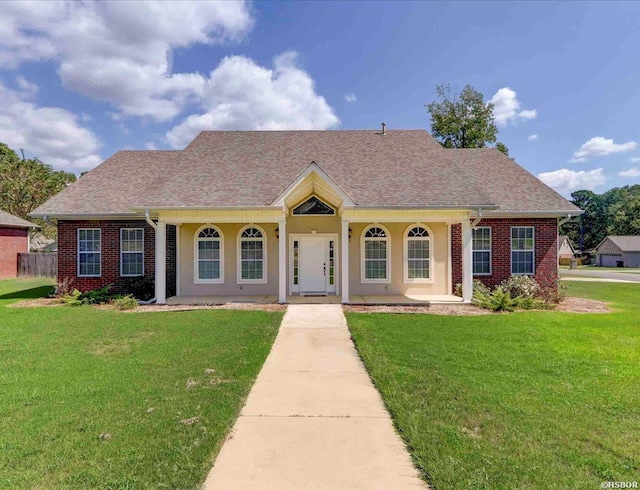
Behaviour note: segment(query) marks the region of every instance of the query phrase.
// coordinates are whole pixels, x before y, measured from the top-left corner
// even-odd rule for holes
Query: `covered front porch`
[[[270,206],[194,209],[168,208],[152,210],[156,222],[147,217],[156,230],[155,268],[156,300],[161,305],[170,301],[176,304],[244,302],[377,304],[416,304],[470,302],[472,294],[472,219],[478,216],[480,210],[472,208],[363,207],[356,204],[313,162]],[[454,262],[462,266],[462,298],[453,296],[454,286],[452,276]],[[461,224],[462,250],[451,250],[453,224]],[[167,256],[167,226],[176,229],[173,256]],[[175,287],[175,293],[166,285],[168,277]],[[174,265],[168,276],[168,264]]]

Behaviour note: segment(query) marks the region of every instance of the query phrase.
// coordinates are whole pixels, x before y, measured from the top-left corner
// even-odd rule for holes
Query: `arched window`
[[[389,241],[389,234],[387,230],[380,225],[371,225],[363,231],[361,251],[362,263],[362,268],[361,272],[362,282],[381,282],[386,283],[390,282]]]
[[[409,226],[405,233],[404,244],[404,281],[409,283],[416,282],[432,282],[431,261],[431,233],[425,225],[419,224]]]
[[[262,229],[255,225],[249,225],[240,230],[238,244],[238,283],[266,283],[266,234]]]
[[[223,241],[222,233],[215,227],[211,225],[205,225],[196,231],[195,248],[194,259],[195,257],[195,277],[194,281],[197,283],[224,283],[224,278]]]

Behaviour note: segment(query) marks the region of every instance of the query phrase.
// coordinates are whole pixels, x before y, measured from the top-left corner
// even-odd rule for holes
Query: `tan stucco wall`
[[[223,233],[224,241],[224,284],[194,284],[194,257],[195,247],[194,243],[195,233],[202,224],[185,224],[180,227],[180,296],[236,295],[278,295],[278,241],[275,235],[276,224],[270,223],[266,224],[256,223],[266,232],[267,264],[267,284],[237,284],[237,245],[238,233],[246,224],[237,224],[213,224]]]
[[[381,223],[390,232],[390,283],[361,283],[361,237],[364,227],[368,227],[370,223],[351,223],[352,237],[349,244],[350,264],[350,294],[367,294],[371,295],[398,294],[449,294],[448,226],[444,223],[425,223],[433,233],[431,244],[433,257],[433,283],[404,283],[403,260],[404,234],[411,223]],[[179,238],[180,274],[180,296],[232,295],[278,295],[278,241],[275,235],[276,224],[257,224],[264,229],[267,236],[267,284],[237,284],[237,239],[239,230],[247,224],[237,224],[215,224],[224,235],[224,284],[194,284],[194,242],[195,232],[202,224],[186,224],[181,226]],[[310,233],[314,230],[318,233],[334,233],[338,235],[338,286],[341,286],[341,250],[340,235],[341,227],[340,218],[336,216],[330,217],[290,216],[287,221],[287,234],[303,234]],[[290,241],[287,236],[287,248]],[[287,263],[287,278],[289,272]]]
[[[433,254],[433,283],[404,283],[403,261],[404,251],[404,233],[412,223],[381,223],[390,232],[390,283],[361,283],[361,237],[364,228],[371,224],[359,223],[353,223],[349,225],[352,230],[352,238],[349,245],[350,263],[350,294],[384,295],[389,294],[450,294],[448,263],[448,226],[444,223],[424,223],[433,233],[430,246]]]

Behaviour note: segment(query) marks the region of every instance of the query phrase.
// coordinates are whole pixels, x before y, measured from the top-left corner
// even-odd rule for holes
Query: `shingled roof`
[[[4,211],[0,210],[0,227],[5,228],[38,228],[38,225],[36,225],[18,217]]]
[[[31,215],[36,216],[79,215],[134,215],[131,208],[143,198],[153,187],[158,185],[158,179],[162,177],[168,164],[177,158],[181,151],[127,151],[118,152],[91,171],[78,179],[61,192],[36,209]]]
[[[358,206],[381,207],[496,207],[505,212],[544,212],[561,214],[580,210],[503,154],[493,149],[461,150],[444,149],[425,130],[392,130],[383,135],[374,131],[208,131],[200,133],[184,151],[127,151],[118,153],[35,211],[34,215],[129,214],[134,208],[268,206],[314,161]]]
[[[615,236],[609,235],[595,248],[598,249],[602,243],[608,239],[623,252],[640,252],[640,236],[631,235],[625,236]]]

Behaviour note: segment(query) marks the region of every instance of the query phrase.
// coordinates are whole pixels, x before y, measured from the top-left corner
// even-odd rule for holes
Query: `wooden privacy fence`
[[[18,253],[18,276],[27,276],[50,277],[55,278],[57,275],[57,270],[58,254],[55,252],[48,253],[40,252],[36,252],[32,253]]]

